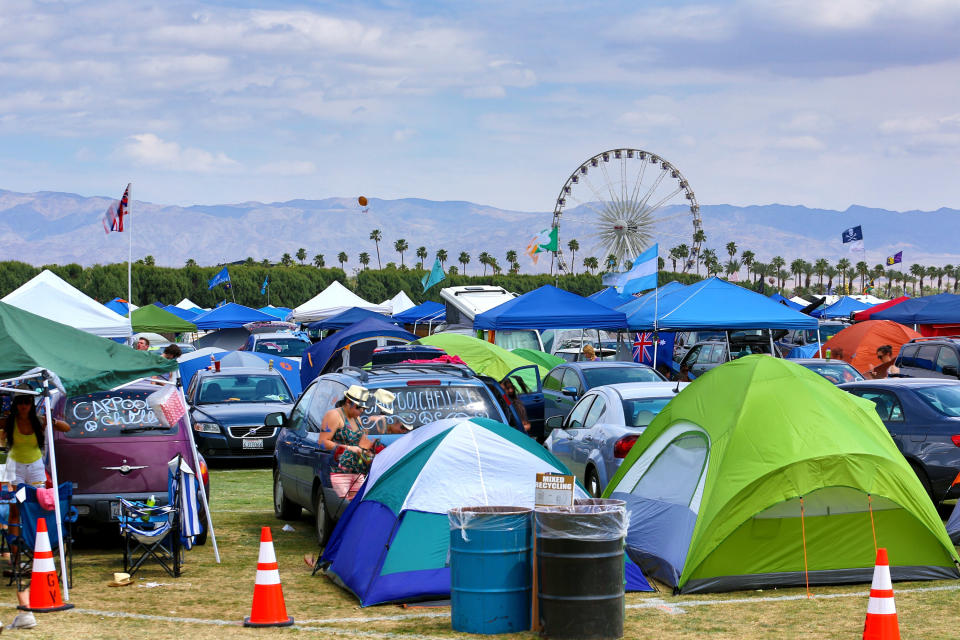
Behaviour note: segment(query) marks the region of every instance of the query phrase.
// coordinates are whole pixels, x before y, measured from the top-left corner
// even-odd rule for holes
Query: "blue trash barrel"
[[[531,625],[532,579],[532,511],[525,507],[464,507],[448,511],[450,526],[451,613],[453,630],[478,634],[495,634],[529,630]]]

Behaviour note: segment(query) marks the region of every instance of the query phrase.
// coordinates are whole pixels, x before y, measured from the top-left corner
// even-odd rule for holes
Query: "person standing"
[[[142,336],[137,339],[135,345],[135,349],[142,351],[148,351],[149,349],[150,343],[148,339]]]
[[[597,359],[596,353],[594,347],[589,344],[583,346],[582,352],[585,361],[596,361]]]

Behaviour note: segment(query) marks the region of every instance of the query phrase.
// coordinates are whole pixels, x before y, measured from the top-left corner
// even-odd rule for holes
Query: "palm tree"
[[[441,268],[444,268],[445,262],[448,258],[448,252],[444,249],[438,249],[435,255],[435,257],[439,260],[441,264]]]
[[[268,258],[263,258],[261,261],[261,265],[264,267],[268,267],[271,266],[270,261]]]
[[[676,247],[678,259],[682,261],[684,265],[684,269],[686,268],[687,260],[690,254],[690,250],[688,246],[684,243],[679,245]]]
[[[670,249],[668,254],[672,264],[672,271],[676,272],[676,263],[679,258],[678,253],[678,247],[674,247]]]
[[[323,268],[325,265],[325,258],[323,254],[316,254],[313,259],[313,264],[318,268]]]
[[[296,257],[300,262],[302,266],[307,256],[306,248],[299,248],[296,253]]]
[[[485,251],[484,251],[479,254],[478,259],[479,263],[484,267],[483,271],[483,275],[485,276],[487,267],[490,263],[491,259],[490,255]]]
[[[695,244],[701,246],[706,240],[706,234],[701,227],[694,232],[693,239]],[[699,276],[699,265],[702,257],[701,254],[695,252],[694,257],[696,265],[696,272]]]
[[[148,255],[143,259],[143,263],[147,266],[155,266],[155,260],[154,256],[150,255]]]
[[[821,293],[823,290],[823,277],[826,271],[830,266],[828,261],[823,258],[819,258],[814,264],[814,270],[818,277],[818,287]]]
[[[404,252],[409,249],[409,245],[405,239],[402,238],[395,241],[394,245],[394,249],[400,254],[401,262],[401,267],[405,266],[404,265]]]
[[[916,264],[912,264],[909,269],[909,273],[915,277],[917,277],[919,281],[920,295],[923,296],[923,280],[926,274],[926,270],[923,266]],[[916,287],[913,292],[916,296]]]
[[[732,259],[731,259],[726,262],[724,266],[724,270],[728,280],[729,280],[732,275],[738,272],[741,266],[741,261]]]
[[[762,282],[766,274],[769,269],[769,265],[756,261],[754,261],[752,268],[752,272],[754,276],[753,283],[755,286],[758,282]]]
[[[283,253],[280,263],[283,266],[289,266],[292,264],[293,260],[289,253]]]
[[[856,269],[857,275],[860,276],[860,293],[863,293],[863,290],[866,289],[867,283],[867,274],[870,273],[870,268],[864,260],[860,260],[857,264]]]
[[[507,262],[511,265],[511,270],[513,264],[517,263],[517,252],[514,250],[508,250],[506,253],[506,258]]]
[[[616,270],[617,266],[617,257],[613,254],[609,254],[606,259],[607,272],[612,272]]]
[[[595,273],[599,266],[597,258],[592,256],[584,258],[583,263],[584,267],[591,271],[591,273]]]
[[[338,254],[337,258],[342,270],[344,268],[344,264],[348,261],[348,255],[346,252],[342,251]]]
[[[462,266],[462,270],[465,276],[466,274],[466,266],[470,263],[471,259],[469,253],[462,251],[458,257],[458,261]]]
[[[781,289],[784,287],[783,280],[780,273],[784,266],[785,266],[785,262],[784,258],[778,255],[771,260],[770,265],[773,269],[774,273],[773,274],[778,280],[778,288]]]
[[[571,273],[575,272],[574,271],[575,263],[575,257],[576,253],[580,248],[579,243],[577,239],[572,239],[567,242],[568,248],[571,252],[571,258],[570,262],[571,268]]]
[[[943,274],[946,279],[946,290],[949,291],[950,285],[949,279],[953,274],[954,269],[952,264],[948,264],[943,266]]]
[[[416,255],[420,261],[419,264],[419,268],[422,270],[424,267],[424,260],[427,258],[428,254],[426,247],[421,246],[416,249]]]
[[[376,246],[376,252],[378,260],[378,269],[382,269],[382,266],[379,251],[379,243],[382,239],[382,235],[380,229],[374,229],[370,234],[369,239],[374,241]]]
[[[719,271],[719,263],[716,257],[716,252],[712,249],[707,248],[702,251],[702,258],[707,271],[708,276],[712,273]]]
[[[794,288],[796,289],[800,287],[800,277],[803,267],[804,260],[797,258],[792,261],[790,265],[790,270],[793,275],[794,273],[795,286]]]
[[[358,259],[364,270],[366,270],[370,262],[370,255],[366,252],[361,252],[358,257]]]
[[[500,274],[502,270],[495,256],[489,256],[489,263],[494,274]]]
[[[726,250],[729,256],[731,262],[735,256],[737,252],[737,244],[733,241],[731,241],[726,244]]]
[[[185,264],[186,267],[196,267],[198,266],[196,261],[192,258],[188,259]]]
[[[932,288],[934,280],[938,275],[938,268],[934,266],[926,267],[926,274],[929,279],[930,285]],[[939,293],[939,290],[936,292]]]
[[[836,267],[841,277],[841,290],[845,290],[847,284],[846,281],[846,274],[850,267],[850,261],[846,258],[842,258],[837,262]]]
[[[749,250],[741,251],[741,259],[743,264],[746,268],[747,272],[747,278],[749,281],[752,267],[755,261],[755,253]]]

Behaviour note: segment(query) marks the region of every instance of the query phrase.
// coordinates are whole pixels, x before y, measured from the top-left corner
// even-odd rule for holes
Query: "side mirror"
[[[264,421],[264,426],[284,428],[286,421],[286,414],[283,412],[274,412],[265,416]]]
[[[561,393],[566,396],[576,399],[579,394],[578,388],[570,386],[571,387],[564,387],[561,389]]]
[[[958,377],[958,367],[951,365],[946,365],[942,367],[942,373],[947,376]]]
[[[545,434],[548,434],[555,429],[562,428],[563,424],[564,417],[559,415],[555,415],[547,419],[544,424],[545,428]]]

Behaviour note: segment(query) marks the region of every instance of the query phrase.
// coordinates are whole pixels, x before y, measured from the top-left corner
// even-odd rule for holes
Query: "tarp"
[[[329,364],[333,368],[332,361],[337,367],[347,364],[351,366],[362,366],[369,362],[372,349],[361,348],[361,344],[368,346],[372,340],[379,343],[404,344],[415,340],[416,336],[381,318],[369,318],[337,332],[332,336],[315,343],[305,351],[301,359],[300,372],[302,388],[306,388],[311,381],[325,371]],[[355,361],[351,352],[356,346],[363,355],[363,362]],[[344,362],[343,355],[347,356],[348,362]]]
[[[870,318],[878,320],[892,320],[906,325],[919,324],[948,324],[953,325],[960,324],[960,295],[942,293],[935,295],[910,299],[890,308],[874,313]]]
[[[921,337],[919,333],[901,324],[887,320],[867,320],[850,326],[840,331],[822,345],[819,358],[829,349],[833,358],[842,359],[864,374],[881,362],[876,355],[877,348],[883,345],[890,345],[894,354],[898,353],[901,346],[913,339]]]
[[[549,370],[557,366],[566,362],[563,358],[541,351],[524,348],[516,348],[511,350],[512,353]]]
[[[342,329],[369,318],[375,318],[382,320],[390,321],[387,317],[379,313],[360,308],[352,308],[319,321],[308,323],[307,328],[313,331],[336,329]]]
[[[630,513],[627,553],[648,574],[685,593],[804,585],[807,576],[811,585],[871,581],[875,559],[875,545],[887,548],[894,580],[958,578],[957,554],[927,493],[880,419],[873,404],[840,389],[812,371],[788,361],[755,354],[721,365],[703,374],[671,400],[637,440],[603,494],[626,501]]]
[[[400,313],[396,313],[392,316],[394,321],[404,324],[436,324],[446,321],[445,305],[432,301],[427,301],[423,303]]]
[[[485,375],[501,380],[516,368],[537,364],[489,342],[470,336],[452,333],[439,333],[416,340],[418,343],[442,348],[447,354],[459,356],[473,370],[478,374]],[[524,382],[536,386],[535,378],[530,371],[531,377],[523,376]],[[549,369],[539,366],[541,379],[548,373]]]
[[[195,346],[199,349],[210,347],[216,347],[227,350],[238,350],[244,345],[251,334],[246,328],[240,327],[238,328],[228,328],[216,330],[201,336],[194,341]]]
[[[795,310],[800,311],[804,309],[807,305],[801,305],[797,303],[790,299],[786,298],[779,293],[775,293],[769,296],[769,298],[774,301],[783,304],[788,307]]]
[[[220,361],[222,368],[239,367],[246,367],[267,370],[272,360],[274,369],[283,375],[295,398],[299,395],[302,389],[299,377],[299,363],[294,360],[257,352],[211,350],[198,357],[186,359],[179,359],[179,365],[180,375],[186,387],[196,372],[210,366],[211,360]]]
[[[392,315],[406,311],[416,306],[415,304],[404,291],[401,291],[392,298],[381,303],[381,306],[389,308],[388,314]]]
[[[390,314],[390,309],[383,305],[378,305],[364,300],[348,289],[338,281],[334,281],[325,289],[313,298],[297,307],[292,312],[290,318],[291,322],[308,323],[323,319],[352,308],[357,307],[383,314]]]
[[[236,303],[229,303],[197,316],[192,320],[199,330],[209,330],[231,328],[241,328],[244,324],[261,321],[276,321],[276,317]]]
[[[0,377],[6,378],[15,377],[35,367],[45,368],[58,375],[68,395],[76,395],[109,389],[139,378],[162,374],[177,367],[176,361],[163,358],[158,354],[143,352],[42,317],[0,301]]]
[[[589,299],[597,303],[610,308],[615,309],[635,299],[635,296],[627,294],[618,293],[614,287],[607,287],[588,296]]]
[[[172,333],[193,332],[197,331],[196,325],[166,310],[154,305],[147,305],[132,312],[132,324],[134,331],[139,332],[147,331],[161,333]]]
[[[910,296],[902,296],[883,302],[864,310],[859,311],[854,314],[854,321],[859,322],[871,319],[873,314],[897,305],[910,299]]]
[[[375,457],[366,481],[337,523],[321,559],[329,565],[326,574],[357,597],[363,607],[383,603],[449,598],[451,585],[449,558],[450,527],[447,512],[458,507],[476,505],[506,505],[533,509],[535,485],[531,480],[537,472],[569,473],[565,466],[533,439],[508,426],[485,418],[452,418],[425,425],[400,438]],[[580,484],[576,486],[576,497],[588,497]]]
[[[129,320],[89,297],[50,271],[45,270],[3,298],[3,302],[51,320],[103,337],[129,337],[132,333]]]
[[[849,296],[843,296],[834,303],[824,308],[822,307],[810,313],[812,316],[822,318],[848,318],[852,313],[869,309],[872,305],[857,300]]]
[[[258,311],[271,315],[280,320],[286,320],[292,311],[292,309],[284,307],[277,307],[271,305],[262,307]]]
[[[545,285],[535,290],[514,298],[476,316],[473,325],[475,329],[492,330],[531,329],[541,330],[563,328],[592,328],[609,329],[624,328],[627,321],[623,312],[615,310],[573,293],[559,289],[551,285]]]
[[[767,297],[721,279],[714,277],[684,287],[660,298],[656,327],[662,330],[697,330],[778,329],[817,328],[818,320],[771,300]],[[628,316],[630,330],[654,330],[654,304],[648,304]]]

